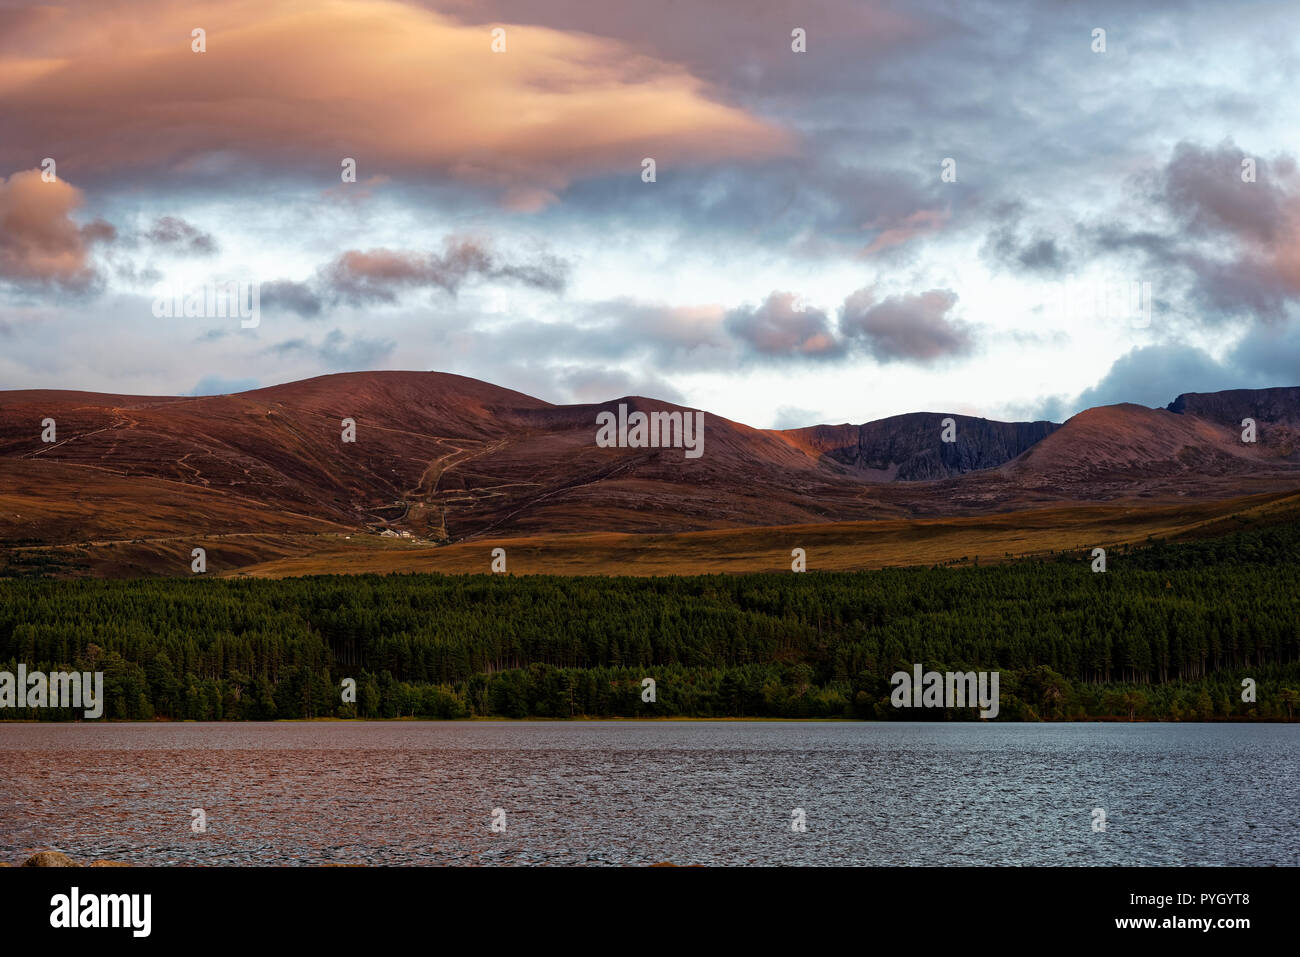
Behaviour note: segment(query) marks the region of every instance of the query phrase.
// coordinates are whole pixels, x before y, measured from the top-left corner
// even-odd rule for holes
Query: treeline
[[[1287,719],[1300,709],[1300,529],[1289,527],[1182,545],[1163,545],[1112,554],[1106,574],[1093,574],[1087,562],[1023,562],[990,567],[894,569],[874,572],[631,578],[400,575],[320,577],[278,580],[156,579],[124,581],[0,581],[0,670],[101,670],[105,677],[106,717],[124,719],[259,720],[322,717],[421,717],[736,716],[946,720],[974,718],[974,710],[893,709],[889,676],[920,662],[927,671],[1000,671],[1001,720],[1108,717],[1183,720],[1230,718]],[[1241,701],[1245,677],[1257,682],[1256,702]],[[644,678],[655,680],[655,701],[642,701]],[[357,700],[344,703],[341,687],[353,679]],[[46,710],[30,717],[67,720],[73,715]]]
[[[1126,555],[1125,567],[1135,570],[1166,570],[1229,565],[1300,565],[1300,522],[1253,529],[1242,529],[1232,534],[1185,542],[1153,542],[1134,549],[1125,548],[1119,553]]]

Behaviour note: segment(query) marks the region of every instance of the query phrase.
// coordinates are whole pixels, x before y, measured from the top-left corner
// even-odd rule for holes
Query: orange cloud
[[[0,148],[0,167],[28,165],[32,156],[53,156],[80,181],[124,172],[240,169],[243,161],[318,174],[347,156],[356,158],[361,175],[431,173],[499,188],[512,209],[540,209],[576,177],[621,170],[636,178],[643,156],[655,157],[661,172],[672,165],[778,154],[792,149],[786,133],[737,108],[710,99],[707,86],[681,67],[635,53],[615,40],[506,23],[506,53],[493,53],[489,25],[467,25],[435,12],[387,0],[234,0],[192,4],[99,2],[36,16],[11,18],[0,51],[0,115],[9,132]],[[205,29],[207,53],[191,52],[191,30]]]
[[[114,231],[107,223],[97,221],[85,227],[78,226],[68,215],[82,203],[81,191],[60,179],[50,182],[43,181],[39,169],[17,172],[6,180],[0,176],[0,279],[28,283],[54,283],[70,289],[85,289],[95,280],[96,273],[89,261],[89,247],[94,241],[113,239]]]
[[[867,229],[881,229],[881,231],[864,250],[861,255],[867,257],[882,251],[899,246],[921,236],[939,231],[947,223],[948,215],[945,211],[937,209],[921,209],[911,214],[896,224],[883,228],[884,223],[881,219],[863,226]]]

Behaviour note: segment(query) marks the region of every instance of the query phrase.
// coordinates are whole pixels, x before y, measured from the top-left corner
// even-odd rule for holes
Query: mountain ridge
[[[705,411],[703,456],[689,459],[681,448],[599,447],[595,440],[599,412],[697,412],[690,407],[637,395],[595,403],[558,405],[476,379],[447,373],[400,371],[341,373],[218,396],[135,396],[52,390],[0,391],[0,547],[175,540],[198,534],[229,536],[356,534],[368,539],[382,531],[444,545],[495,536],[548,536],[591,532],[672,534],[697,531],[983,515],[1065,504],[1213,500],[1294,490],[1300,482],[1295,423],[1300,423],[1300,389],[1244,390],[1212,394],[1185,393],[1163,410],[1127,404],[1088,409],[1064,422],[1003,422],[952,413],[915,412],[857,424],[762,430]],[[1260,442],[1245,444],[1232,420],[1243,407],[1256,412]],[[41,442],[43,419],[56,419],[56,442]],[[343,419],[355,423],[356,442],[343,442]],[[956,441],[943,442],[943,422],[951,418]]]

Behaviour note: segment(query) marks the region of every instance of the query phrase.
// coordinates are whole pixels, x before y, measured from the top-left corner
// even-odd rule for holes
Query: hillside
[[[174,568],[199,538],[224,552],[224,568],[248,566],[317,554],[327,536],[330,553],[387,548],[399,537],[431,545],[579,535],[654,535],[818,525],[1004,516],[1030,509],[1133,503],[1179,506],[1285,493],[1300,487],[1293,423],[1300,422],[1300,389],[1180,396],[1169,410],[1122,405],[1091,409],[1065,422],[1006,423],[955,415],[956,442],[940,441],[942,413],[914,413],[863,424],[760,430],[705,412],[702,454],[688,457],[684,448],[600,447],[596,441],[598,415],[692,416],[695,410],[636,395],[588,405],[556,405],[467,377],[431,372],[373,372],[332,375],[231,395],[203,397],[155,397],[33,390],[0,392],[0,548],[66,550],[49,558],[54,569],[130,575]],[[1242,444],[1236,418],[1245,408],[1261,423],[1259,443]],[[41,421],[56,421],[56,442],[41,442]],[[355,422],[355,442],[341,441],[344,419]]]

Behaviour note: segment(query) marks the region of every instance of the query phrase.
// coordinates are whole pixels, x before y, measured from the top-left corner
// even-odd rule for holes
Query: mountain
[[[1011,460],[1061,426],[1048,421],[1004,423],[961,415],[934,413],[910,413],[858,425],[820,426],[785,431],[792,441],[855,470],[861,477],[875,481],[914,481],[939,479],[997,466]],[[955,442],[936,441],[943,431],[945,418],[953,419]]]
[[[1204,418],[1127,404],[1086,409],[1005,467],[1002,472],[1025,490],[1047,490],[1079,500],[1107,500],[1121,497],[1148,498],[1161,494],[1213,496],[1216,485],[1236,493],[1285,466],[1287,452],[1267,444],[1242,442],[1238,431]]]
[[[1300,387],[1281,387],[1256,390],[1232,390],[1215,393],[1185,393],[1178,396],[1167,408],[1176,414],[1193,416],[1241,431],[1244,419],[1254,419],[1257,426],[1266,426],[1267,436],[1260,435],[1259,441],[1276,450],[1281,457],[1300,458]]]
[[[1166,407],[1171,412],[1196,416],[1231,426],[1238,426],[1243,418],[1250,417],[1270,422],[1300,423],[1300,386],[1248,390],[1230,390],[1213,393],[1182,393]]]
[[[698,531],[984,515],[1066,504],[1121,502],[1178,503],[1295,490],[1300,474],[1295,438],[1300,416],[1300,388],[1182,395],[1166,410],[1123,404],[1087,410],[1065,422],[1004,423],[946,413],[912,413],[863,424],[768,431],[637,395],[597,404],[556,405],[474,379],[435,372],[342,373],[227,396],[154,397],[41,390],[0,392],[0,549],[64,548],[66,555],[120,555],[123,572],[150,567],[154,555],[172,555],[198,535],[218,542],[233,564],[293,554],[299,539],[326,535],[378,546],[380,532],[432,543],[599,533],[675,534]],[[596,438],[601,415],[617,420],[634,423],[641,413],[680,440],[682,424],[703,414],[703,445],[698,458],[679,447],[601,447]],[[1248,414],[1259,422],[1259,442],[1241,442],[1239,421]],[[55,420],[55,442],[42,442],[43,420]],[[952,417],[956,441],[942,442],[943,420]],[[345,419],[355,424],[355,442],[343,442]]]

